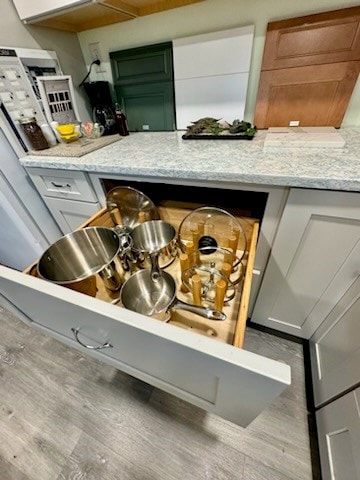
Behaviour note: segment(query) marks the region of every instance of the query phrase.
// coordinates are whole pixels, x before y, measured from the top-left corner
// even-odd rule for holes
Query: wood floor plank
[[[1,480],[30,480],[30,478],[24,474],[14,465],[10,462],[7,462],[0,454],[0,464]]]
[[[82,354],[23,324],[6,311],[0,309],[0,400],[5,409],[0,420],[0,428],[4,427],[7,447],[0,447],[0,458],[9,473],[5,480],[75,480],[89,479],[104,480],[184,480],[263,480],[268,472],[279,475],[267,480],[311,480],[311,471],[301,346],[254,330],[249,330],[246,339],[246,348],[269,357],[283,360],[291,366],[293,371],[293,384],[246,429],[239,427],[152,387],[96,360]],[[40,476],[33,461],[43,467]],[[20,460],[11,457],[21,451]],[[35,458],[29,459],[30,451],[35,451]]]
[[[145,468],[133,463],[128,462],[120,455],[116,454],[101,443],[85,434],[83,434],[60,474],[57,480],[98,480],[102,479],[111,480],[151,480],[156,479],[150,469]]]
[[[244,469],[244,477],[247,480],[292,480],[293,477],[286,476],[282,473],[266,466],[259,461],[257,461],[250,457],[246,457]]]

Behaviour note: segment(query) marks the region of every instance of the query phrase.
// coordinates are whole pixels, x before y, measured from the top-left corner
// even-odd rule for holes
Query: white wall
[[[246,120],[252,121],[255,108],[267,23],[271,21],[359,5],[358,1],[336,0],[225,0],[206,0],[196,4],[139,18],[129,21],[86,31],[78,34],[82,52],[88,65],[91,61],[88,47],[89,43],[100,42],[101,50],[104,57],[103,65],[105,73],[92,74],[91,80],[112,80],[108,52],[166,41],[187,36],[241,26],[255,24],[255,35],[245,115]],[[357,83],[342,125],[360,125],[360,79]]]
[[[59,31],[42,27],[30,26],[25,26],[20,20],[11,0],[0,0],[1,5],[0,26],[0,46],[44,49],[49,50],[54,50],[57,54],[64,74],[71,74],[76,92],[76,99],[81,118],[85,121],[90,118],[88,107],[88,101],[85,92],[77,88],[77,86],[85,75],[87,71],[78,39],[77,34]]]

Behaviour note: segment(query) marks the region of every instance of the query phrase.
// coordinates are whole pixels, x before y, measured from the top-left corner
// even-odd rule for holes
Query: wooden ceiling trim
[[[144,16],[159,12],[168,10],[181,7],[186,6],[204,1],[205,0],[161,0],[163,1],[148,2],[150,3],[139,8],[139,12],[140,16]]]

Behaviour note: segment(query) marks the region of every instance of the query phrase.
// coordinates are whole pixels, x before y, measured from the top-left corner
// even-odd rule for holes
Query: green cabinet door
[[[176,129],[173,74],[172,42],[165,43],[110,53],[116,100],[124,109],[127,118],[129,131],[171,131]]]
[[[172,82],[162,82],[160,83],[135,85],[127,86],[115,86],[116,96],[118,101],[124,108],[128,123],[129,131],[170,131],[175,129],[174,95]]]

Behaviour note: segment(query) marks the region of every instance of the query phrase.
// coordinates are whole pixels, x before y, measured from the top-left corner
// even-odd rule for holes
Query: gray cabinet
[[[80,171],[62,170],[39,168],[28,168],[27,170],[33,182],[43,199],[55,220],[64,234],[72,232],[98,211],[100,207],[95,194],[86,174]]]
[[[360,387],[354,391],[349,393],[326,406],[320,409],[316,414],[318,433],[320,455],[323,480],[360,480],[360,415],[359,411],[360,399]]]
[[[353,193],[292,189],[282,216],[253,314],[252,320],[257,323],[304,338],[310,338],[327,317],[353,283],[360,268],[360,256],[353,253],[359,249],[360,239],[360,194]],[[353,261],[348,261],[351,255]]]
[[[360,258],[360,244],[347,259],[346,266],[353,272],[353,282],[338,303],[332,310],[310,340],[311,363],[315,404],[317,407],[360,383],[360,270],[356,267],[356,263]]]
[[[100,205],[97,203],[82,202],[71,200],[46,197],[42,197],[63,233],[66,234],[74,231],[90,217],[94,215],[100,209]]]
[[[212,322],[204,328],[202,323],[190,319],[179,322],[179,317],[171,318],[168,323],[132,312],[99,297],[91,296],[0,266],[0,300],[22,320],[66,343],[103,361],[131,375],[170,393],[203,409],[221,416],[241,426],[246,426],[278,395],[290,384],[290,369],[287,365],[247,351],[241,348],[247,317],[258,228],[258,222],[254,221],[248,249],[246,270],[242,289],[233,305],[233,312],[229,312],[227,322]],[[109,215],[101,210],[91,224],[108,224]],[[101,293],[101,285],[97,285],[96,291]],[[220,335],[224,335],[224,341],[219,341]],[[175,260],[171,268],[177,268]]]

